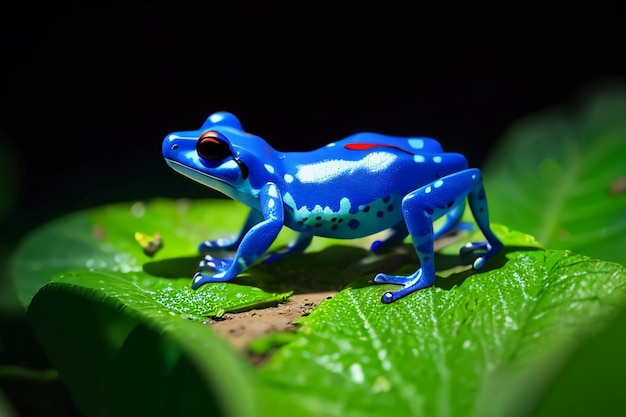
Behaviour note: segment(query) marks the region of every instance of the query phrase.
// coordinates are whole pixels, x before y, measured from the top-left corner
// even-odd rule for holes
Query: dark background
[[[160,156],[161,139],[170,131],[195,129],[214,111],[227,110],[237,114],[246,129],[263,137],[280,150],[308,150],[361,130],[398,135],[427,135],[439,139],[446,149],[467,154],[471,165],[480,167],[490,147],[512,122],[525,115],[570,98],[582,86],[607,76],[626,76],[626,8],[618,3],[449,4],[398,9],[308,10],[247,10],[243,7],[190,9],[139,5],[46,7],[17,2],[2,9],[2,69],[0,129],[6,145],[1,149],[9,161],[4,163],[16,192],[6,228],[16,238],[29,229],[59,214],[108,202],[160,196],[207,197],[207,190],[169,170]]]

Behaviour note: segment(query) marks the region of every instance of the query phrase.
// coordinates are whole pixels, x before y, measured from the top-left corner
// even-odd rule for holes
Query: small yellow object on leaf
[[[154,256],[158,250],[160,250],[163,246],[163,241],[159,233],[155,233],[151,236],[140,232],[135,232],[135,239],[139,244],[142,248],[145,254],[150,257]]]

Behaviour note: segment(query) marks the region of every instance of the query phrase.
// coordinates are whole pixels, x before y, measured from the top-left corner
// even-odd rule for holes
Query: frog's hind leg
[[[383,296],[381,302],[388,304],[413,292],[433,285],[435,280],[435,272],[433,259],[434,249],[433,216],[434,212],[430,208],[433,202],[424,196],[431,191],[426,191],[429,186],[432,190],[432,185],[418,189],[403,199],[402,206],[408,231],[412,237],[414,247],[418,255],[421,266],[417,271],[410,275],[406,276],[389,275],[381,273],[375,276],[374,281],[380,283],[396,284],[403,286],[400,290],[393,292],[388,291]]]
[[[433,285],[436,279],[434,260],[434,244],[435,234],[433,230],[433,221],[447,213],[453,208],[459,206],[461,201],[468,197],[469,205],[479,227],[487,239],[487,250],[485,254],[474,262],[474,268],[478,269],[483,266],[486,261],[501,249],[502,244],[492,232],[489,226],[486,197],[482,183],[482,177],[479,169],[468,169],[437,180],[409,194],[403,199],[402,206],[408,230],[412,237],[414,247],[420,261],[420,269],[408,276],[393,276],[380,273],[374,278],[374,282],[396,284],[403,285],[400,290],[393,292],[386,292],[382,298],[382,303],[390,303],[413,292]]]
[[[484,254],[476,259],[472,265],[475,270],[481,269],[484,265],[486,261],[494,256],[502,249],[503,245],[490,228],[486,193],[483,186],[481,173],[477,168],[472,176],[476,175],[476,184],[472,189],[468,196],[468,202],[474,218],[479,228],[488,242],[472,242],[465,245],[461,250],[461,255],[468,251],[473,251],[479,247]]]

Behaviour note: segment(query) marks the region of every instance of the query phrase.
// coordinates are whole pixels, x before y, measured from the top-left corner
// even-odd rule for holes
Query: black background
[[[481,166],[491,145],[520,117],[572,97],[583,85],[606,77],[626,75],[626,8],[619,3],[455,4],[376,9],[251,10],[243,7],[190,9],[136,4],[58,7],[41,7],[18,2],[2,11],[2,75],[0,129],[14,155],[17,194],[8,227],[18,235],[40,223],[62,213],[109,202],[157,196],[204,197],[208,190],[172,172],[161,159],[160,148],[163,137],[171,131],[196,129],[212,111],[227,110],[237,114],[247,131],[260,135],[280,150],[308,150],[358,131],[374,131],[397,135],[423,135],[438,138],[447,150],[465,153],[473,166]]]

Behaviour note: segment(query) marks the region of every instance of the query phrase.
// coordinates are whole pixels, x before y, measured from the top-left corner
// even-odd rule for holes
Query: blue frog
[[[386,240],[374,242],[371,247],[372,252],[379,252],[400,244],[410,234],[421,267],[407,277],[380,273],[373,278],[375,282],[401,285],[400,290],[384,292],[382,303],[390,303],[413,292],[433,285],[436,277],[433,255],[434,239],[454,230],[460,223],[467,199],[476,222],[488,242],[469,243],[461,251],[479,255],[473,263],[473,269],[479,269],[502,248],[502,244],[490,229],[486,196],[480,170],[468,167],[466,158],[462,154],[444,152],[439,142],[427,137],[396,137],[374,133],[358,133],[310,152],[281,152],[274,149],[262,138],[244,131],[239,120],[230,112],[218,112],[209,116],[199,130],[170,133],[163,141],[162,151],[167,164],[176,171],[250,207],[251,211],[239,235],[231,239],[224,238],[202,242],[198,250],[204,256],[192,281],[194,290],[205,283],[230,281],[264,256],[284,225],[300,233],[284,250],[269,254],[265,261],[270,262],[305,250],[314,236],[348,239],[363,237],[388,229],[392,232]],[[213,257],[210,253],[215,247],[236,252],[232,259]],[[445,223],[435,232],[432,222],[446,214]]]

